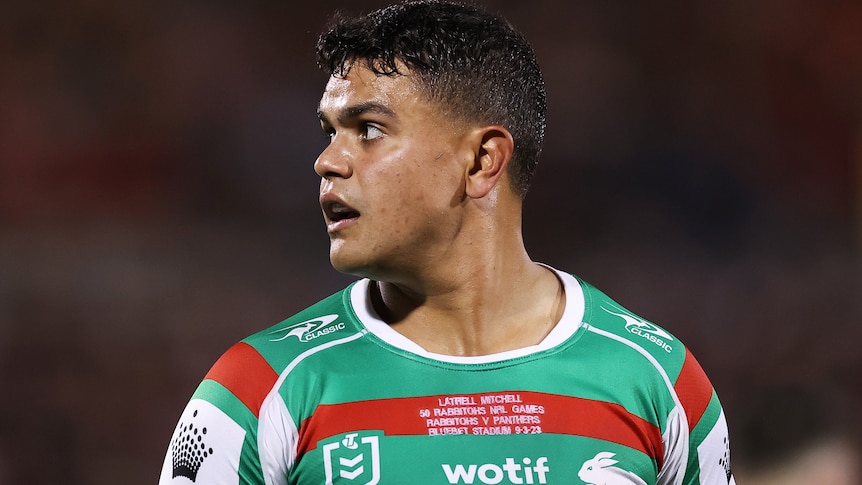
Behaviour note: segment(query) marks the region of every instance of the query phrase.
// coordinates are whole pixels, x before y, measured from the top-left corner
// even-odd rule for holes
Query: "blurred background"
[[[0,484],[155,484],[170,437],[184,404],[213,361],[238,339],[277,322],[351,281],[328,266],[328,241],[316,201],[318,180],[311,166],[325,142],[314,112],[326,78],[315,68],[312,45],[334,8],[361,13],[385,4],[380,1],[222,1],[34,0],[0,5]],[[526,206],[525,238],[534,258],[582,276],[631,309],[673,331],[697,354],[722,398],[730,422],[734,470],[739,482],[859,484],[858,458],[862,396],[862,82],[862,3],[854,0],[608,1],[486,0],[531,39],[545,72],[550,105],[546,150]]]

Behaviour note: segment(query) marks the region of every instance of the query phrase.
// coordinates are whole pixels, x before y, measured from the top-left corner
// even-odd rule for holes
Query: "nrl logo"
[[[282,341],[292,336],[297,338],[301,342],[308,342],[319,337],[344,329],[346,325],[342,322],[334,323],[338,318],[337,314],[323,316],[287,326],[286,327],[269,332],[270,335],[284,333],[281,337],[269,339],[273,342]]]
[[[334,476],[364,485],[375,485],[379,483],[380,477],[380,466],[379,441],[377,436],[366,436],[357,440],[359,433],[348,433],[342,440],[327,444],[323,446],[323,455],[325,474],[325,485],[332,485]]]

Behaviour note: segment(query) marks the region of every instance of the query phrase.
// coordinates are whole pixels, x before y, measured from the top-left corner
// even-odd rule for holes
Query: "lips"
[[[320,204],[322,209],[330,232],[346,227],[346,225],[356,220],[361,215],[358,211],[346,203],[338,197],[331,194],[321,195]]]

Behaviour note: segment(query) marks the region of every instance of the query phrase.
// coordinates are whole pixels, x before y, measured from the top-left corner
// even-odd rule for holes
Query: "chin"
[[[362,278],[367,277],[372,277],[374,273],[373,267],[376,266],[369,263],[366,259],[347,254],[343,251],[338,251],[333,248],[330,252],[330,262],[334,269],[342,273]]]
[[[401,260],[391,251],[385,251],[386,248],[379,248],[369,249],[368,245],[348,244],[344,240],[336,239],[331,241],[329,254],[330,262],[334,269],[342,273],[360,278],[367,278],[379,281],[391,281],[398,279],[396,275],[401,274],[404,269],[395,262]]]

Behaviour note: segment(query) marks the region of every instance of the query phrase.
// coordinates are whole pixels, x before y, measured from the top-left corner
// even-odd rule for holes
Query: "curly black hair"
[[[534,52],[527,40],[504,19],[472,5],[448,1],[428,0],[408,0],[359,17],[349,17],[337,13],[319,39],[316,48],[318,64],[327,75],[345,77],[353,63],[360,61],[378,75],[403,75],[398,66],[406,68],[430,101],[442,103],[465,121],[486,124],[498,124],[507,128],[513,136],[515,147],[509,170],[513,188],[521,197],[525,196],[541,153],[546,121],[546,97],[542,75]]]

